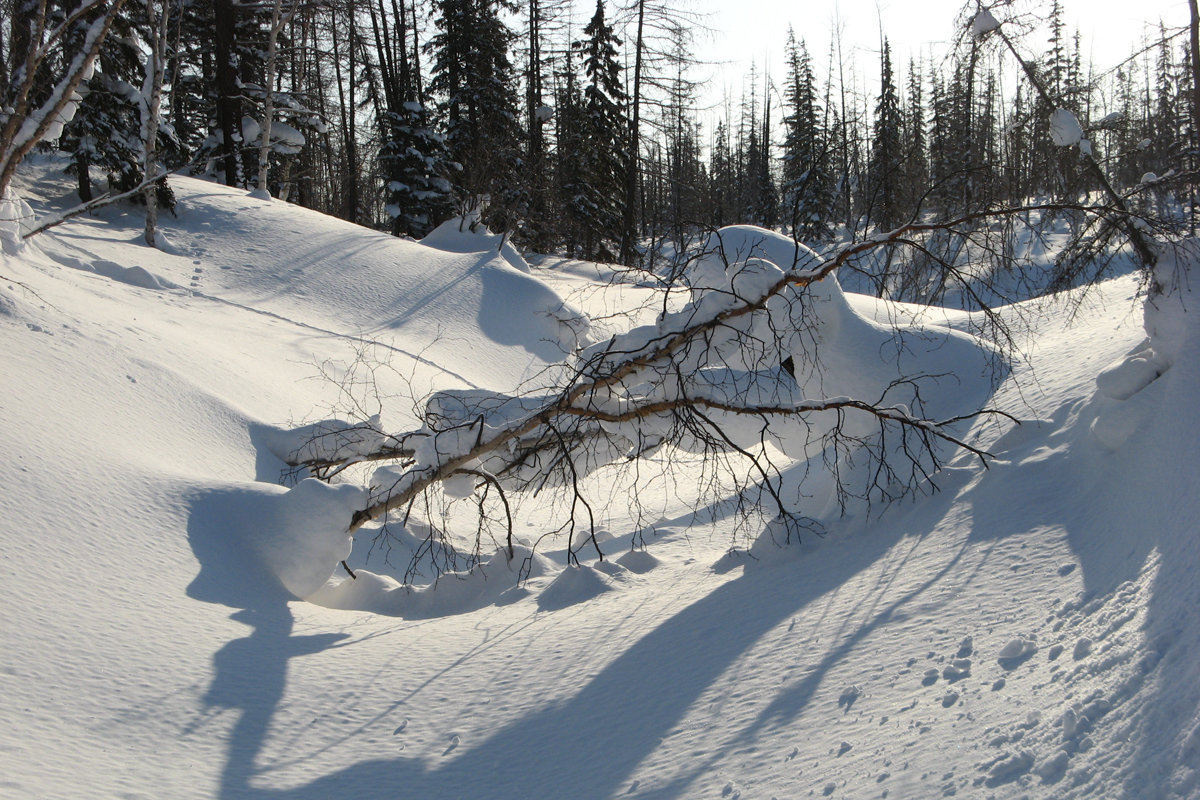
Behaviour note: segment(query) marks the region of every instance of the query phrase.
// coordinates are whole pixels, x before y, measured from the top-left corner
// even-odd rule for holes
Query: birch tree
[[[146,207],[144,241],[149,246],[156,247],[158,211],[158,195],[159,181],[155,179],[161,169],[157,146],[161,115],[162,98],[170,15],[170,0],[163,0],[160,13],[156,13],[154,0],[147,0],[146,6],[150,48],[145,67],[145,77],[141,94],[142,138],[144,148],[143,171],[147,183],[143,191]]]
[[[40,0],[32,14],[25,19],[13,22],[24,26],[22,42],[28,42],[28,49],[11,78],[0,128],[0,197],[6,193],[17,166],[39,141],[58,138],[64,124],[69,121],[80,98],[76,91],[91,74],[96,57],[125,0],[85,0],[60,22],[50,28],[47,0]],[[43,66],[61,54],[67,34],[78,21],[93,13],[97,14],[84,33],[82,46],[65,63],[61,76],[52,86],[44,100],[34,97],[34,88]]]

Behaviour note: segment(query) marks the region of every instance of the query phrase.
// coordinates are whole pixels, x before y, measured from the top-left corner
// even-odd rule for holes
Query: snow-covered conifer
[[[401,103],[400,109],[384,111],[381,122],[385,139],[378,156],[386,183],[387,212],[392,221],[392,232],[396,235],[408,235],[419,239],[453,214],[452,190],[449,178],[450,171],[444,137],[431,127],[425,107],[415,101]]]
[[[901,111],[895,84],[891,58],[890,44],[885,37],[881,59],[881,87],[875,110],[868,188],[868,206],[872,220],[885,228],[893,227],[902,220],[904,213],[900,199],[900,169],[903,158],[900,139],[902,124]]]
[[[829,171],[827,138],[821,124],[820,103],[808,51],[803,41],[797,42],[790,28],[786,53],[787,73],[785,100],[788,106],[784,119],[786,134],[783,146],[783,174],[784,214],[797,238],[806,242],[819,242],[828,238],[832,203],[832,176]]]
[[[514,76],[508,50],[513,35],[500,16],[500,4],[494,0],[436,0],[438,32],[428,45],[435,56],[430,89],[441,99],[440,108],[446,128],[446,141],[451,159],[460,166],[450,176],[459,203],[487,206],[484,221],[497,230],[512,230],[522,216],[524,203],[521,174],[524,131],[520,128]]]
[[[622,215],[620,201],[627,165],[624,150],[624,134],[628,125],[624,105],[626,100],[621,81],[621,68],[617,58],[618,39],[612,26],[606,22],[603,0],[597,0],[595,12],[584,32],[586,38],[574,45],[581,51],[586,82],[583,92],[583,114],[581,178],[576,196],[569,199],[571,215],[576,219],[582,235],[583,255],[588,258],[611,260],[615,255],[610,247],[620,238]]]

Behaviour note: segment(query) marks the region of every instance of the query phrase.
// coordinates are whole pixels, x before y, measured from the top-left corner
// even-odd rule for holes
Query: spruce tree
[[[495,0],[435,0],[437,32],[429,46],[434,56],[431,90],[441,98],[440,109],[446,128],[446,140],[451,160],[457,164],[450,179],[458,202],[467,208],[484,210],[484,221],[497,230],[512,231],[524,213],[524,195],[520,179],[523,143],[513,71],[508,52],[512,34],[499,15],[501,5]]]
[[[613,246],[619,245],[622,217],[621,197],[625,179],[624,135],[628,126],[624,107],[626,99],[621,82],[621,69],[616,55],[620,43],[612,27],[605,20],[603,0],[597,0],[596,11],[584,31],[585,39],[576,44],[583,56],[583,67],[586,83],[584,90],[584,126],[585,156],[582,167],[583,177],[574,210],[582,236],[582,245],[585,258],[609,260],[614,258]]]
[[[555,136],[557,143],[555,150],[555,196],[563,214],[560,229],[567,254],[574,257],[580,255],[582,209],[585,195],[586,169],[585,165],[587,130],[584,103],[572,55],[572,50],[568,48],[565,64],[556,86]]]
[[[886,228],[893,227],[905,217],[900,194],[900,170],[902,159],[902,147],[900,139],[902,124],[901,112],[893,75],[889,42],[885,37],[881,59],[881,90],[876,104],[868,178],[869,212],[871,220]]]
[[[144,179],[141,108],[146,40],[146,2],[136,0],[125,4],[113,23],[112,35],[106,38],[97,57],[97,68],[90,79],[81,86],[82,100],[73,119],[64,128],[60,148],[74,157],[66,172],[77,176],[79,197],[84,203],[93,199],[91,169],[98,168],[112,191],[123,192],[135,187]],[[170,125],[160,122],[156,134],[159,160],[175,164],[183,159],[182,147]],[[83,16],[67,34],[68,48],[81,47],[85,29],[102,10]],[[160,207],[174,208],[173,194],[164,178],[158,185],[157,200]]]
[[[384,141],[377,156],[384,176],[387,201],[385,209],[390,218],[392,234],[420,238],[453,214],[452,187],[449,179],[450,171],[444,137],[431,127],[424,106],[415,100],[402,102],[398,108],[385,110],[382,114],[381,125]]]
[[[903,116],[905,149],[901,177],[902,183],[901,194],[903,206],[914,213],[920,210],[929,187],[929,170],[922,70],[910,58],[906,106]]]
[[[137,97],[143,71],[137,33],[129,15],[138,7],[126,5],[114,23],[114,35],[106,38],[98,56],[98,68],[81,87],[82,100],[73,119],[65,126],[60,148],[74,157],[66,172],[77,176],[80,201],[87,202],[93,199],[90,169],[95,167],[100,169],[114,189],[124,191],[140,183],[140,122]],[[67,46],[73,51],[82,45],[84,32],[91,22],[90,14],[76,23],[67,35]]]
[[[397,13],[390,19],[381,3],[377,14],[372,8],[371,17],[376,46],[382,95],[378,123],[382,143],[377,157],[385,190],[385,209],[393,235],[421,238],[454,214],[449,160],[444,136],[435,130],[426,105],[420,95],[420,81],[415,58],[410,57],[407,42],[411,27],[406,9],[402,4],[393,7]]]
[[[723,118],[717,124],[710,153],[709,180],[709,207],[708,219],[714,227],[722,227],[737,221],[735,207],[736,198],[730,187],[734,186],[736,179],[736,169],[726,122]]]
[[[783,197],[784,213],[796,237],[805,242],[818,242],[826,240],[830,234],[829,220],[832,213],[832,178],[829,168],[827,136],[822,127],[821,110],[808,51],[803,41],[798,42],[789,28],[786,59],[788,72],[785,95],[788,111],[784,118],[786,132],[783,148]]]

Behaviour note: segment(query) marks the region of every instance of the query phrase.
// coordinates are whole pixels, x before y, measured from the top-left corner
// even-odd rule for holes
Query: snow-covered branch
[[[37,143],[44,140],[57,138],[64,124],[70,121],[81,98],[76,91],[81,83],[90,76],[101,46],[125,0],[85,0],[48,37],[43,37],[46,11],[45,3],[41,5],[38,19],[32,21],[34,36],[28,53],[10,88],[7,116],[0,128],[0,196],[6,191],[17,166]],[[88,26],[78,50],[64,55],[65,69],[45,100],[35,108],[30,108],[30,97],[40,66],[53,54],[63,38],[63,31],[91,12],[98,15]]]
[[[116,194],[106,193],[90,201],[58,213],[44,219],[31,229],[21,234],[21,239],[25,240],[65,223],[76,217],[98,209],[145,193],[147,188],[158,183],[170,175],[175,174],[191,166],[190,164],[173,170],[164,170],[144,179],[130,189]]]
[[[790,238],[758,228],[739,226],[717,230],[683,275],[685,298],[666,299],[657,320],[578,351],[558,382],[537,393],[513,396],[480,390],[439,392],[428,399],[418,429],[387,436],[375,418],[366,424],[320,423],[326,428],[296,431],[290,447],[273,448],[291,464],[328,478],[354,465],[384,462],[370,477],[371,502],[347,522],[352,532],[397,512],[407,521],[420,499],[436,488],[444,499],[475,497],[484,516],[484,494],[501,497],[511,547],[511,497],[556,486],[566,492],[570,530],[578,513],[589,529],[594,511],[584,479],[602,468],[699,456],[719,492],[757,495],[772,515],[792,521],[835,513],[857,498],[869,506],[934,488],[934,476],[948,454],[965,451],[986,464],[989,454],[965,436],[965,425],[996,412],[984,409],[997,363],[1000,351],[976,338],[945,328],[912,323],[880,322],[856,308],[842,291],[834,274],[879,247],[920,247],[921,238],[946,230],[967,231],[998,211],[941,222],[915,222],[846,246],[824,258]],[[1006,213],[1029,213],[1043,206],[1031,206]],[[957,375],[966,363],[972,374]]]

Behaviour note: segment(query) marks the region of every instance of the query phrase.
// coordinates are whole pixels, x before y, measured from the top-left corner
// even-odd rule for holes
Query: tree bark
[[[142,96],[142,133],[144,153],[143,164],[143,176],[148,178],[158,171],[157,135],[160,122],[162,91],[165,67],[165,48],[169,25],[169,2],[163,1],[161,18],[156,19],[154,0],[148,0],[147,5],[148,24],[151,48],[147,58]],[[148,246],[156,246],[158,212],[157,199],[158,182],[147,183],[144,192],[146,214],[144,240]]]
[[[218,124],[223,134],[223,143],[221,149],[226,185],[237,186],[242,184],[239,166],[238,149],[242,139],[240,94],[237,85],[235,56],[236,36],[236,13],[232,0],[214,0],[215,26],[214,44],[215,48],[217,87],[217,110]]]
[[[276,70],[278,34],[283,25],[289,21],[293,11],[285,18],[282,12],[282,0],[273,0],[271,25],[268,38],[267,60],[266,64],[267,72],[265,81],[262,120],[261,125],[257,181],[256,190],[269,193],[268,178],[270,143],[274,109],[273,98]]]
[[[93,197],[89,171],[90,164],[90,160],[87,153],[81,148],[76,154],[75,159],[75,165],[78,182],[78,194],[81,202],[86,203],[91,201]]]
[[[631,106],[628,157],[626,161],[625,189],[622,237],[619,258],[620,262],[627,265],[632,265],[637,235],[637,182],[639,173],[641,85],[644,45],[645,0],[638,0],[638,17],[635,47],[633,90],[631,97]]]

